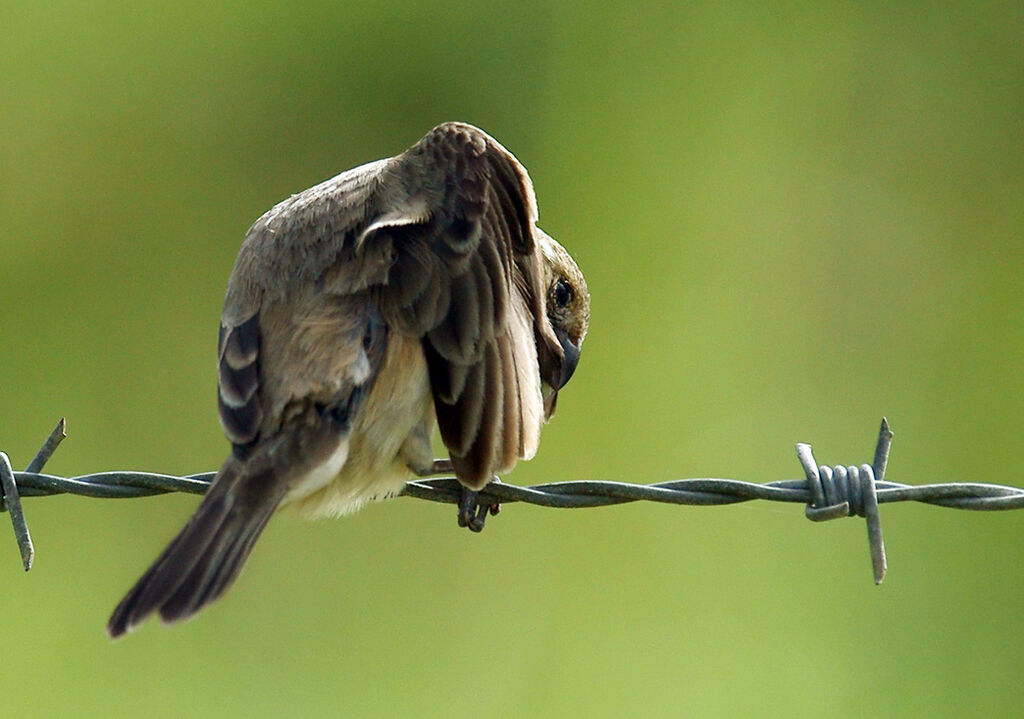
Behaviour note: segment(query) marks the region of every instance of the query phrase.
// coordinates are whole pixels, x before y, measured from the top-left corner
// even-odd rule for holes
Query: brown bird
[[[405,153],[352,169],[281,202],[255,222],[242,245],[229,282],[221,322],[218,354],[219,418],[233,448],[194,515],[112,613],[107,630],[115,639],[157,611],[166,623],[187,618],[221,595],[237,576],[267,521],[279,506],[292,503],[306,516],[339,515],[354,511],[368,501],[396,495],[412,474],[428,475],[450,467],[464,488],[459,524],[479,530],[487,507],[477,508],[475,491],[537,450],[542,423],[554,412],[557,394],[574,372],[588,324],[590,300],[585,280],[568,252],[538,228],[534,190],[524,167],[494,139],[470,124],[448,123],[436,127]],[[451,461],[433,460],[431,441],[435,421]]]

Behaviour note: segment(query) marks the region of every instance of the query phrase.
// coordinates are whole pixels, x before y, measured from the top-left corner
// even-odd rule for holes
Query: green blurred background
[[[235,253],[248,225],[275,202],[351,166],[401,151],[439,121],[463,119],[491,132],[529,168],[538,192],[542,226],[574,252],[592,287],[594,316],[583,359],[535,458],[506,479],[520,484],[588,477],[643,482],[708,475],[763,481],[800,476],[792,443],[811,441],[821,462],[868,462],[883,413],[897,431],[888,477],[903,482],[974,480],[1024,485],[1019,459],[1024,415],[1024,11],[1020,3],[670,3],[615,7],[605,3],[374,3],[150,2],[28,3],[0,3],[0,446],[22,467],[61,414],[71,434],[49,467],[60,474],[127,468],[183,473],[216,469],[227,449],[215,412],[214,349],[220,305]],[[454,508],[405,499],[375,505],[348,519],[308,524],[287,512],[272,522],[241,581],[218,605],[171,631],[153,623],[115,644],[102,631],[110,609],[197,505],[195,496],[116,501],[58,497],[25,501],[38,552],[36,568],[23,577],[13,538],[0,541],[4,713],[22,716],[722,716],[1009,715],[1023,703],[1024,513],[966,513],[903,503],[882,507],[891,570],[884,586],[872,586],[863,521],[807,523],[800,506],[759,503],[718,509],[637,505],[571,512],[510,505],[479,537],[456,528]]]

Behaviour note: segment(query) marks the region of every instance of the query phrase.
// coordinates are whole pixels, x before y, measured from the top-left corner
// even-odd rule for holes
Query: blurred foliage
[[[538,190],[542,225],[574,252],[593,289],[593,321],[582,363],[535,458],[507,479],[518,483],[593,477],[649,482],[676,477],[720,476],[762,481],[799,476],[792,442],[810,441],[822,462],[868,462],[883,412],[897,433],[889,473],[894,481],[992,481],[1023,485],[1017,459],[1024,416],[1024,7],[1019,3],[499,3],[7,2],[0,4],[0,381],[4,396],[0,446],[23,466],[59,416],[68,415],[70,437],[49,466],[64,474],[118,468],[187,472],[215,469],[226,450],[215,416],[213,352],[222,292],[239,242],[251,221],[277,201],[353,165],[400,151],[438,122],[457,118],[484,127],[525,162]],[[305,524],[287,512],[272,522],[241,581],[219,605],[172,631],[153,625],[114,645],[102,633],[107,613],[196,505],[194,496],[115,502],[66,497],[25,502],[38,553],[34,572],[22,577],[13,538],[6,547],[3,656],[11,680],[3,707],[13,716],[471,716],[785,715],[794,716],[1010,715],[1022,704],[1022,513],[972,514],[904,505],[882,507],[891,568],[884,586],[873,587],[862,521],[811,525],[796,507],[763,505],[710,509],[634,506],[571,512],[511,506],[480,537],[456,530],[454,510],[404,499],[377,505],[343,521]]]

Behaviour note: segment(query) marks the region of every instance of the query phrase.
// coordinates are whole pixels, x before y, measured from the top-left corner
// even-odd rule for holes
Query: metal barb
[[[0,452],[0,484],[2,484],[4,500],[10,515],[15,535],[20,551],[25,572],[31,569],[34,557],[34,549],[25,518],[22,510],[18,488],[10,462],[6,453]]]
[[[3,491],[0,501],[0,511],[9,511],[25,571],[31,569],[34,559],[34,548],[21,505],[19,488],[16,476],[11,467],[10,461],[6,454],[0,452],[0,481]],[[59,444],[66,438],[66,418],[61,418],[25,470],[26,473],[37,474],[41,472]]]
[[[879,434],[872,466],[873,480],[867,484],[868,500],[865,507],[865,518],[867,523],[869,543],[871,552],[875,585],[880,585],[884,579],[887,569],[887,563],[878,507],[878,500],[876,484],[883,481],[887,465],[888,457],[894,433],[889,428],[887,418],[883,417],[881,423]]]
[[[875,585],[882,584],[887,568],[885,550],[878,506],[879,500],[876,485],[884,473],[893,434],[889,429],[887,421],[883,418],[873,466],[865,464],[859,466],[818,466],[813,456],[811,445],[804,443],[797,443],[796,451],[806,476],[810,499],[804,514],[813,521],[824,521],[841,517],[858,516],[864,517],[866,521]]]
[[[61,418],[32,460],[26,468],[25,472],[40,473],[57,447],[66,437],[66,418]]]

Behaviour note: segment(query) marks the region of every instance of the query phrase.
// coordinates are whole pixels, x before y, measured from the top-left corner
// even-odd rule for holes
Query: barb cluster
[[[646,485],[594,480],[557,482],[526,487],[493,482],[480,491],[477,501],[480,506],[519,502],[557,508],[582,508],[643,501],[702,506],[732,504],[756,499],[806,504],[805,516],[816,522],[848,516],[860,516],[866,519],[875,581],[880,584],[886,572],[886,559],[878,508],[883,502],[914,501],[952,508],[976,510],[1004,510],[1024,508],[1024,489],[982,483],[950,483],[913,486],[883,481],[893,434],[883,417],[873,462],[856,466],[818,466],[808,443],[795,445],[805,478],[760,484],[730,479],[684,479]],[[7,455],[0,451],[0,485],[3,489],[2,508],[9,511],[26,571],[31,567],[34,552],[19,498],[66,493],[103,498],[141,497],[171,492],[205,493],[216,473],[212,472],[183,476],[124,471],[104,472],[72,477],[62,477],[41,473],[44,465],[66,434],[62,418],[25,471],[13,471]],[[462,488],[454,477],[409,481],[401,495],[437,502],[458,504]]]

